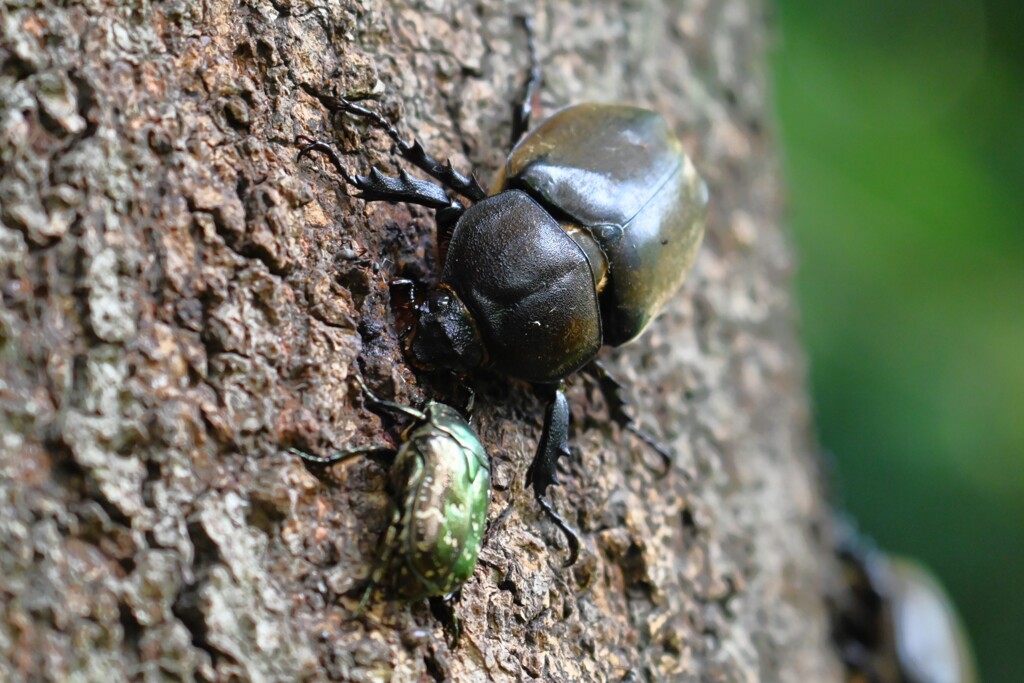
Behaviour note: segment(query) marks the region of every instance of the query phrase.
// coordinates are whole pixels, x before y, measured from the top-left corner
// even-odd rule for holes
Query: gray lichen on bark
[[[6,0],[0,13],[0,444],[0,678],[7,680],[523,680],[838,681],[822,598],[831,567],[819,530],[827,515],[810,438],[802,364],[789,290],[793,253],[778,225],[779,191],[764,73],[766,23],[761,4],[736,0],[528,5],[287,0],[51,3]],[[512,18],[524,10],[535,16],[545,76],[544,108],[587,100],[628,102],[664,112],[709,182],[713,206],[706,243],[684,288],[641,340],[604,356],[631,387],[635,413],[678,454],[673,472],[659,479],[643,444],[601,421],[602,401],[581,381],[573,383],[574,451],[553,501],[584,533],[584,555],[573,569],[562,570],[563,540],[537,509],[523,479],[538,436],[542,408],[526,388],[493,378],[479,378],[476,426],[493,459],[495,489],[490,519],[513,506],[491,537],[460,607],[466,631],[461,649],[449,651],[426,605],[399,605],[377,596],[360,619],[351,618],[386,522],[385,473],[372,462],[354,461],[316,479],[285,447],[320,449],[395,439],[396,426],[367,411],[349,377],[360,370],[379,391],[409,404],[458,393],[444,378],[413,371],[401,358],[388,308],[387,278],[400,273],[428,280],[437,270],[426,211],[354,201],[322,162],[294,163],[296,134],[337,141],[352,168],[395,167],[386,138],[327,112],[302,86],[337,95],[366,96],[429,149],[488,178],[506,153],[511,98],[526,67],[524,37]]]

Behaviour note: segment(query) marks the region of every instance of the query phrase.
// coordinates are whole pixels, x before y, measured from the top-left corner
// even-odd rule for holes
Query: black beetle
[[[406,602],[430,597],[433,611],[445,622],[452,634],[453,645],[458,642],[459,624],[451,605],[458,600],[463,584],[472,576],[483,543],[490,495],[490,463],[476,434],[459,412],[447,405],[432,401],[422,411],[378,398],[355,376],[366,398],[374,404],[412,418],[414,422],[402,435],[402,443],[397,452],[389,447],[374,446],[347,449],[328,456],[317,456],[294,449],[289,450],[315,466],[328,466],[362,455],[376,456],[390,461],[391,521],[382,543],[379,557],[360,605],[361,610],[375,586],[382,585]]]
[[[977,676],[969,642],[953,605],[932,574],[913,560],[887,555],[856,532],[850,523],[840,520],[838,555],[844,576],[839,595],[833,599],[833,633],[851,680],[867,680],[882,683],[975,683]]]
[[[561,381],[582,368],[596,375],[615,419],[670,458],[625,412],[618,384],[594,360],[602,345],[618,346],[638,336],[682,283],[703,236],[707,189],[662,116],[647,110],[622,105],[584,104],[561,109],[524,136],[529,123],[532,96],[541,79],[531,38],[532,69],[514,117],[513,148],[490,197],[476,180],[429,156],[418,142],[406,143],[386,118],[349,101],[314,93],[327,107],[367,119],[391,136],[401,156],[446,186],[410,177],[403,169],[397,177],[388,177],[375,168],[366,176],[351,175],[329,145],[300,135],[300,157],[315,151],[326,155],[343,179],[366,201],[413,202],[436,210],[438,253],[443,267],[437,289],[422,303],[408,280],[392,282],[392,302],[406,354],[420,368],[446,367],[460,372],[484,367],[535,384],[549,400],[540,445],[528,473],[538,503],[568,537],[571,565],[578,555],[579,537],[543,497],[549,485],[557,483],[556,460],[568,451],[569,412]],[[446,188],[474,203],[468,208],[448,195]]]

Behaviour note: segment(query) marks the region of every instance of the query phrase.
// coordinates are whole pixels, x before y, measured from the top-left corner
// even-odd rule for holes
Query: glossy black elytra
[[[439,260],[443,265],[438,287],[422,302],[410,281],[392,282],[392,305],[407,356],[419,368],[445,367],[462,373],[483,368],[533,383],[549,400],[542,435],[527,476],[540,506],[568,537],[571,565],[579,553],[577,532],[544,499],[548,486],[558,483],[556,468],[559,457],[568,452],[569,407],[562,389],[563,379],[581,369],[595,375],[609,402],[614,419],[669,457],[625,412],[618,385],[594,360],[602,345],[619,346],[639,335],[683,282],[702,238],[708,190],[664,119],[655,112],[623,105],[583,104],[561,109],[529,132],[530,104],[541,77],[530,38],[531,70],[514,116],[513,148],[489,197],[476,180],[429,156],[418,142],[406,143],[386,118],[347,100],[316,94],[327,107],[366,119],[389,134],[403,158],[443,184],[411,178],[404,170],[390,178],[375,168],[366,176],[350,175],[331,146],[300,135],[301,156],[320,151],[363,200],[413,203],[435,209]],[[473,204],[467,208],[449,195],[447,189]]]

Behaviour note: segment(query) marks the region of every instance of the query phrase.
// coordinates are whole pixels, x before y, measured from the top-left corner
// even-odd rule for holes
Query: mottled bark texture
[[[819,530],[827,516],[809,433],[802,355],[794,335],[791,248],[779,227],[779,183],[765,83],[766,19],[762,4],[745,0],[506,4],[364,0],[210,0],[41,2],[6,0],[0,14],[0,283],[3,299],[0,327],[2,475],[0,486],[0,679],[8,681],[165,680],[826,681],[838,679],[822,596],[831,569]],[[526,68],[525,38],[512,17],[526,10],[536,18],[546,109],[586,100],[629,102],[665,113],[710,184],[712,201],[708,237],[684,289],[640,340],[602,355],[629,386],[637,416],[677,454],[670,475],[658,477],[658,459],[638,439],[607,424],[601,396],[579,379],[570,386],[574,446],[553,502],[584,534],[579,564],[564,570],[565,540],[540,513],[523,479],[538,437],[543,407],[526,387],[488,376],[476,378],[476,425],[492,459],[495,487],[489,519],[497,520],[459,609],[466,629],[460,649],[450,650],[426,604],[400,605],[375,595],[360,619],[352,617],[388,517],[385,471],[371,459],[355,460],[315,477],[286,446],[322,451],[355,443],[395,442],[399,424],[368,411],[351,376],[360,369],[377,392],[401,402],[463,401],[458,384],[408,367],[396,343],[386,282],[398,274],[429,280],[437,271],[429,212],[353,200],[321,158],[295,163],[294,137],[301,132],[338,143],[352,169],[395,168],[387,137],[343,117],[331,117],[306,90],[378,98],[377,106],[436,153],[488,179],[506,154],[511,99]]]

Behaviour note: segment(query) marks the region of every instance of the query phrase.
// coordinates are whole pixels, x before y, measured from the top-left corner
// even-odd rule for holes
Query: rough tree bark
[[[827,515],[812,442],[790,290],[793,253],[778,225],[779,189],[765,82],[766,9],[752,0],[507,4],[362,0],[151,0],[57,3],[5,0],[0,18],[0,327],[2,474],[0,485],[0,680],[252,680],[832,681],[841,678],[828,638],[823,592],[833,569],[823,538]],[[487,179],[506,154],[511,100],[526,67],[525,39],[512,17],[525,11],[536,17],[547,108],[586,100],[630,102],[667,115],[712,188],[709,232],[693,272],[668,309],[636,343],[602,355],[629,386],[637,416],[676,452],[675,470],[660,479],[642,442],[605,424],[600,397],[578,379],[571,388],[574,451],[553,501],[584,533],[584,551],[576,567],[563,570],[564,538],[541,515],[523,481],[538,435],[543,408],[525,386],[478,377],[476,425],[494,463],[493,521],[511,504],[510,515],[493,531],[462,601],[463,644],[452,652],[425,604],[400,605],[376,596],[362,619],[350,619],[386,521],[385,472],[372,461],[354,461],[316,478],[285,446],[319,449],[395,439],[396,426],[366,410],[351,377],[359,368],[379,393],[413,405],[432,397],[457,401],[455,386],[406,365],[395,341],[385,282],[397,273],[428,280],[436,270],[428,212],[352,200],[321,159],[294,163],[296,133],[337,140],[352,168],[394,167],[386,137],[326,112],[302,85],[335,94],[376,96],[381,109],[435,152]]]

